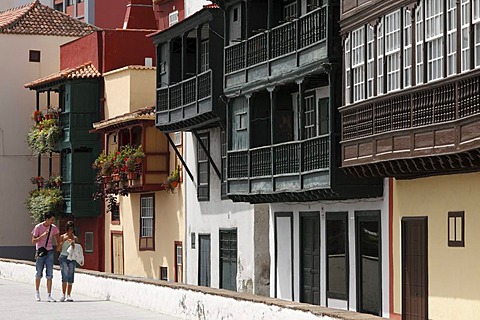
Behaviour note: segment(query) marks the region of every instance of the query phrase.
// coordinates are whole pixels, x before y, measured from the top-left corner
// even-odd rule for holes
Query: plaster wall
[[[26,135],[33,123],[31,117],[36,105],[35,92],[24,88],[24,84],[53,73],[59,71],[60,45],[74,39],[73,37],[34,36],[26,35],[10,35],[0,34],[0,50],[1,54],[0,65],[2,76],[0,88],[0,111],[2,115],[0,119],[0,201],[3,205],[0,209],[0,217],[9,222],[0,225],[0,255],[27,259],[32,259],[33,248],[30,235],[33,225],[24,203],[27,194],[32,188],[30,178],[37,175],[37,159],[33,156],[26,143]],[[41,50],[41,62],[29,62],[29,50]],[[40,108],[46,107],[46,94],[41,94]],[[56,106],[57,100],[56,96],[52,94],[51,105]],[[2,249],[8,248],[8,253]]]
[[[197,146],[197,139],[190,133],[185,133],[184,138],[185,157],[189,168],[193,175],[195,183],[186,174],[184,177],[186,201],[185,208],[186,214],[186,258],[187,272],[186,283],[198,285],[198,255],[199,251],[198,234],[211,234],[211,287],[218,288],[220,284],[219,237],[219,230],[237,228],[237,291],[242,292],[256,293],[254,288],[255,256],[259,249],[255,247],[254,234],[254,206],[246,203],[235,203],[230,200],[221,200],[221,180],[210,164],[210,201],[198,201],[196,188],[197,174],[196,154]],[[208,130],[210,134],[210,154],[218,167],[221,171],[221,157],[220,128]],[[196,246],[192,249],[191,236],[193,232],[196,240]],[[268,256],[268,249],[263,252],[263,257]],[[264,234],[269,232],[265,227]]]
[[[424,216],[428,217],[428,290],[429,318],[438,320],[457,319],[477,319],[480,312],[480,275],[477,267],[480,263],[480,235],[477,228],[480,223],[480,211],[477,200],[480,193],[480,173],[468,173],[433,177],[410,180],[395,180],[394,185],[393,248],[394,290],[394,312],[400,314],[402,309],[401,264],[401,221],[402,217]],[[448,211],[465,211],[465,247],[448,247],[448,229]]]
[[[185,17],[187,17],[202,9],[205,5],[211,4],[211,1],[199,0],[185,0]]]
[[[109,72],[104,75],[105,91],[105,118],[108,119],[146,107],[155,105],[156,94],[155,85],[155,69],[141,69],[139,70],[126,67]]]
[[[146,309],[162,314],[184,319],[221,319],[252,320],[317,320],[321,319],[328,320],[338,319],[345,320],[363,319],[368,320],[381,319],[370,315],[341,311],[272,299],[208,288],[200,288],[193,286],[175,284],[159,281],[113,275],[97,272],[77,269],[75,277],[75,292],[98,299],[112,301],[127,304]],[[36,272],[33,264],[20,261],[10,261],[0,260],[0,278],[26,283],[32,283],[32,275]],[[60,290],[61,282],[53,281],[54,290]],[[57,267],[54,271],[54,279],[59,279],[61,275]]]
[[[381,292],[382,310],[383,316],[389,317],[389,247],[388,234],[389,226],[388,203],[389,195],[388,180],[384,180],[384,198],[337,201],[322,201],[306,203],[280,203],[270,204],[270,257],[271,261],[270,280],[270,296],[287,300],[300,301],[300,212],[317,212],[320,218],[320,305],[357,311],[357,284],[355,218],[355,211],[377,210],[381,211],[381,269],[382,277]],[[327,212],[348,212],[348,251],[349,257],[348,302],[340,300],[327,299],[326,292],[327,275],[326,254],[326,216]],[[283,217],[277,228],[280,251],[276,252],[275,226],[275,212],[291,213],[293,217],[292,225]],[[275,259],[276,253],[279,261],[277,279],[275,277],[277,270]],[[293,229],[293,236],[290,236],[290,229]],[[275,297],[275,286],[277,286],[277,293]],[[293,258],[291,253],[293,247]]]

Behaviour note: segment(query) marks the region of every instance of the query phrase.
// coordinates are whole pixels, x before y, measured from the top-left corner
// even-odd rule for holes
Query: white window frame
[[[383,27],[384,17],[381,18],[377,26],[377,95],[381,95],[385,93],[384,90],[384,36],[384,32]]]
[[[317,120],[316,122],[317,117],[316,102],[315,93],[308,93],[304,98],[304,113],[303,111],[304,123],[303,127],[304,133],[304,138],[307,139],[312,138],[317,136]]]
[[[374,41],[375,43],[374,29],[371,25],[367,25],[367,30],[366,28],[367,36],[367,91],[367,98],[370,98],[374,96],[374,80],[375,76],[374,71],[375,73],[374,64],[375,61],[374,56]]]
[[[401,89],[400,80],[400,52],[401,48],[400,33],[401,26],[400,19],[400,10],[398,10],[389,14],[385,15],[385,57],[386,65],[387,87],[387,92],[397,91]]]
[[[425,78],[424,77],[424,50],[423,52],[424,45],[423,43],[425,34],[423,16],[423,4],[421,1],[415,12],[416,18],[416,35],[415,39],[416,45],[416,54],[415,58],[416,72],[416,77],[415,82],[417,85],[423,83]]]
[[[472,0],[472,23],[473,31],[474,51],[474,58],[475,56],[474,63],[475,67],[476,67],[480,66],[480,36],[476,36],[480,33],[480,0]]]
[[[351,85],[350,72],[351,74],[350,65],[350,34],[348,34],[345,39],[344,46],[345,50],[345,104],[347,105],[351,103],[350,99],[351,95],[350,96],[351,89]]]
[[[404,8],[403,13],[404,17],[403,40],[404,45],[403,52],[403,70],[404,74],[403,79],[403,87],[406,88],[412,86],[412,11]]]
[[[169,13],[169,27],[177,23],[178,23],[179,19],[179,14],[178,10]]]
[[[469,71],[471,67],[470,64],[470,22],[471,18],[470,11],[470,7],[471,3],[470,0],[461,0],[461,40],[462,38],[461,47],[461,72]]]
[[[154,195],[148,196],[141,196],[141,204],[140,217],[141,221],[140,232],[140,238],[153,238],[154,234]]]
[[[200,45],[201,53],[201,71],[202,73],[208,70],[209,68],[209,40],[207,39],[205,40],[203,40]]]
[[[353,89],[353,103],[363,100],[365,97],[365,40],[364,32],[365,34],[365,27],[363,26],[353,31],[352,32],[352,46],[351,50],[352,58],[352,65],[353,81],[352,85]]]
[[[456,61],[457,51],[457,3],[456,5],[457,0],[447,0],[447,68],[446,73],[448,77],[457,73]]]
[[[295,1],[285,5],[283,9],[284,19],[286,20],[293,19],[297,17],[297,2]]]
[[[443,1],[435,0],[425,0],[425,42],[427,53],[427,77],[428,81],[435,81],[443,78],[444,71],[443,68],[443,51],[444,47],[443,30],[443,13],[444,15]]]

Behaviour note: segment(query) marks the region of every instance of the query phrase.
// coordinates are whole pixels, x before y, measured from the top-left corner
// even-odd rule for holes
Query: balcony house
[[[47,94],[47,104],[50,104],[50,93],[57,93],[61,124],[63,128],[63,135],[57,146],[57,151],[60,155],[60,174],[62,178],[62,184],[61,188],[65,203],[64,214],[79,217],[96,217],[100,215],[100,201],[92,201],[92,196],[95,191],[94,181],[95,177],[91,165],[100,151],[100,146],[98,135],[88,133],[92,124],[100,119],[101,75],[97,69],[90,62],[75,68],[66,69],[41,79],[36,80],[25,85],[25,87],[36,91],[38,104],[40,94]],[[41,166],[41,158],[39,158],[39,173]],[[50,159],[49,168],[50,173],[52,164]]]
[[[223,70],[223,56],[219,53],[223,52],[223,14],[220,9],[212,5],[201,10],[181,22],[153,35],[152,39],[157,49],[157,90],[156,123],[157,128],[164,132],[199,130],[217,126],[225,120],[225,105],[220,98],[223,94],[222,78]]]
[[[463,1],[459,3],[452,1],[435,9],[435,14],[430,11],[426,1],[413,2],[409,4],[402,4],[373,10],[368,21],[351,16],[343,21],[345,69],[344,102],[340,110],[342,121],[342,168],[356,176],[392,176],[398,178],[411,178],[453,173],[477,171],[480,167],[480,105],[479,94],[480,90],[479,29],[477,15],[477,2]],[[429,29],[435,15],[435,21],[446,21],[435,26],[434,30]],[[392,35],[402,40],[392,47]],[[356,41],[363,36],[369,40],[365,43]],[[438,34],[435,38],[427,36],[427,32]],[[358,55],[358,50],[365,50],[365,55]],[[372,19],[378,20],[378,24],[369,24]],[[365,57],[363,63],[354,57]],[[396,66],[388,61],[399,61]],[[364,64],[370,67],[358,69]],[[368,48],[374,49],[370,55]]]
[[[227,1],[225,5],[226,18],[225,61],[225,94],[228,99],[227,116],[228,147],[227,156],[227,196],[235,201],[259,203],[345,199],[376,197],[382,194],[381,181],[377,179],[351,179],[339,168],[340,162],[339,142],[340,120],[337,109],[341,104],[341,62],[338,54],[341,50],[336,22],[339,18],[338,1]]]

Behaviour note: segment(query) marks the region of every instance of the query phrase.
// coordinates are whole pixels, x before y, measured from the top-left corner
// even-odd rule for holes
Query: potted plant
[[[177,166],[170,174],[167,178],[167,181],[170,186],[174,189],[177,187],[180,179],[180,166]]]
[[[30,180],[32,184],[36,184],[39,188],[43,187],[44,181],[45,179],[44,178],[40,176],[35,176],[37,177],[32,177]]]
[[[142,149],[142,147],[140,144],[135,150],[134,148],[131,156],[136,160],[134,161],[138,164],[140,164],[145,156],[145,155]]]

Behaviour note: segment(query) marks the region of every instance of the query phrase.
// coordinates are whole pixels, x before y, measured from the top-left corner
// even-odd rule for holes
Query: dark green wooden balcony
[[[157,89],[157,101],[156,126],[162,131],[167,132],[204,127],[219,120],[224,112],[220,107],[219,103],[213,100],[212,69],[175,84],[163,87]]]
[[[280,77],[285,74],[300,74],[304,68],[328,58],[329,49],[327,45],[327,38],[329,31],[327,26],[329,10],[328,5],[314,10],[297,19],[282,24],[274,28],[262,31],[258,34],[247,39],[230,45],[225,48],[225,91],[233,90],[247,84],[260,83]]]

